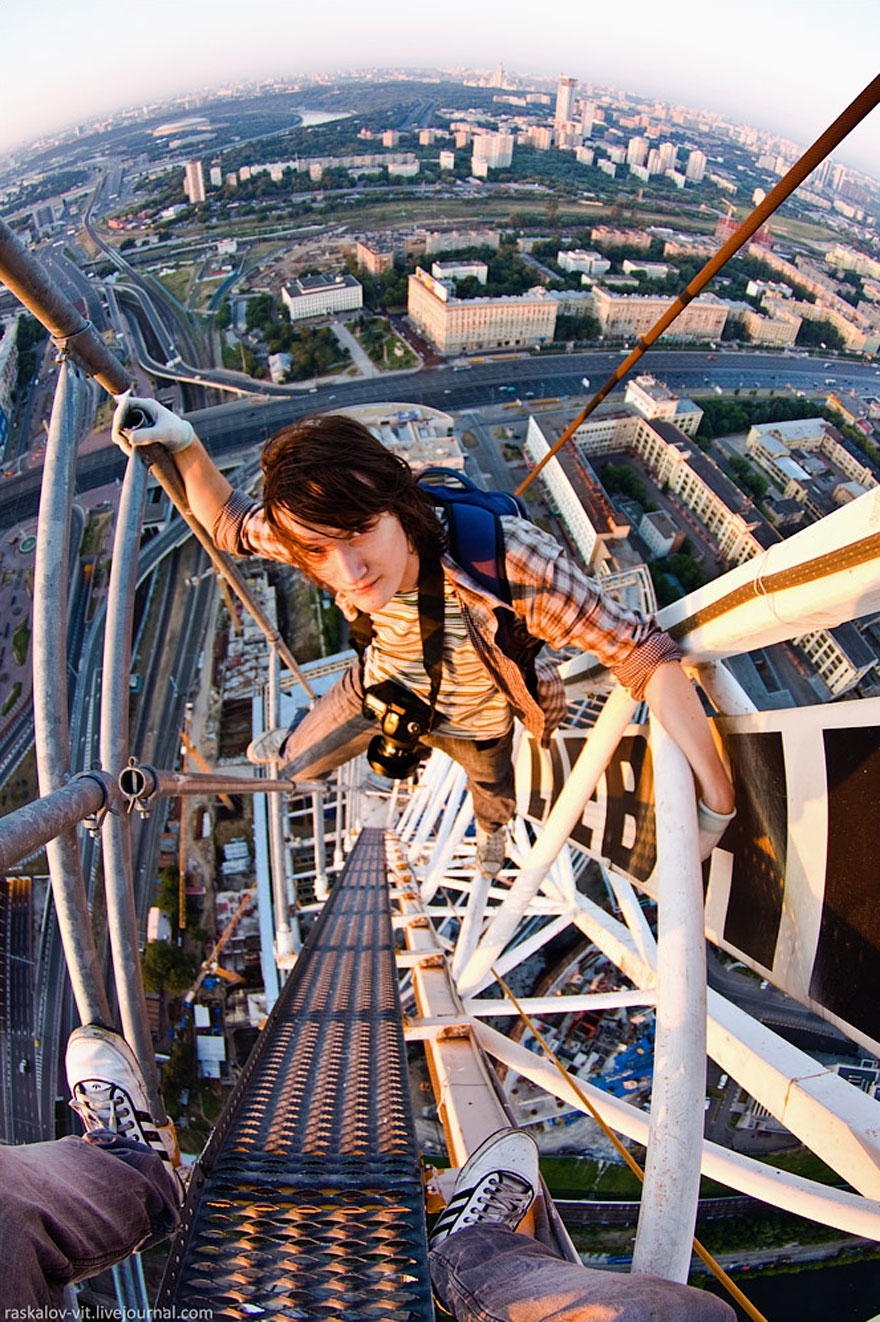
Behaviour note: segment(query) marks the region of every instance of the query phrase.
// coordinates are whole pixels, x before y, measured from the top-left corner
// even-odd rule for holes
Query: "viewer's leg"
[[[712,1295],[651,1276],[636,1276],[599,1271],[560,1259],[546,1245],[517,1230],[540,1189],[537,1147],[529,1134],[509,1128],[492,1135],[471,1156],[456,1178],[453,1196],[435,1224],[431,1236],[430,1270],[435,1290],[443,1306],[459,1322],[735,1322],[732,1308]]]
[[[0,1147],[0,1264],[0,1312],[29,1305],[61,1307],[64,1285],[92,1276],[172,1232],[178,1223],[178,1195],[158,1153],[105,1129],[86,1136],[18,1147]]]
[[[499,1225],[485,1224],[462,1228],[433,1249],[430,1258],[432,1281],[443,1306],[460,1322],[734,1322],[734,1311],[715,1295],[652,1276],[626,1274],[587,1268],[558,1258],[546,1245]]]
[[[179,1155],[172,1125],[156,1126],[151,1117],[146,1087],[136,1058],[121,1035],[98,1025],[84,1025],[71,1033],[65,1058],[73,1106],[82,1121],[86,1136],[18,1147],[0,1147],[0,1312],[30,1304],[62,1307],[64,1286],[97,1273],[169,1235],[178,1226],[182,1189],[176,1170]]]

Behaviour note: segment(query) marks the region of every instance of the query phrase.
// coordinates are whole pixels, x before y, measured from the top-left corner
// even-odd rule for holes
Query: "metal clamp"
[[[103,801],[99,807],[94,813],[83,819],[82,823],[86,830],[95,838],[99,836],[104,821],[108,813],[112,812],[118,793],[118,789],[112,777],[98,768],[79,772],[70,777],[70,782],[78,780],[89,779],[98,784],[102,791]]]
[[[65,335],[52,335],[52,341],[58,351],[56,357],[56,363],[60,364],[68,360],[69,354],[69,347],[70,341],[94,328],[93,325],[88,319],[77,330]]]
[[[126,810],[129,814],[136,809],[141,818],[148,818],[151,812],[150,801],[157,793],[158,779],[153,768],[139,765],[137,758],[131,756],[126,767],[120,774],[118,782],[119,791],[126,801]]]

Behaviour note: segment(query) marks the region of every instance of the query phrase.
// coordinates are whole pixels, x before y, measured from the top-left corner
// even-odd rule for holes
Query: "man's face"
[[[387,512],[380,515],[361,532],[344,533],[337,529],[318,529],[307,527],[288,514],[284,513],[284,526],[295,541],[309,572],[336,595],[337,603],[350,618],[356,610],[372,613],[383,608],[397,591],[414,589],[418,584],[419,558],[412,548],[397,517]]]

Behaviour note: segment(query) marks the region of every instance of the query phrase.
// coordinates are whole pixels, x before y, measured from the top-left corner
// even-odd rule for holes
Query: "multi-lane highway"
[[[535,400],[553,398],[576,409],[588,396],[582,380],[586,376],[594,391],[618,366],[622,354],[608,351],[537,357],[525,356],[476,361],[463,370],[444,364],[418,372],[351,381],[335,381],[281,398],[244,399],[188,414],[216,457],[261,445],[279,426],[312,412],[379,402],[418,403],[456,413],[520,400],[526,409]],[[720,351],[710,360],[705,353],[663,349],[649,352],[638,366],[680,391],[706,394],[718,385],[724,392],[738,390],[747,397],[751,389],[789,394],[788,385],[822,401],[830,390],[846,395],[851,389],[862,399],[880,396],[880,367],[850,360]],[[0,526],[7,527],[36,515],[40,477],[38,469],[5,480],[0,488]],[[81,457],[77,470],[77,491],[83,491],[121,477],[125,461],[112,447]],[[624,385],[620,385],[610,398],[622,400]]]
[[[0,1137],[6,1143],[34,1142],[44,1137],[40,1124],[36,1079],[41,1058],[35,1048],[34,1021],[32,882],[31,877],[11,877],[0,883],[0,1051]]]

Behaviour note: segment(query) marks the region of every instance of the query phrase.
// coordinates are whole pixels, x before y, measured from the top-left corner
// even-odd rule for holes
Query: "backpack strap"
[[[497,622],[496,642],[502,652],[517,665],[532,697],[537,699],[536,657],[543,647],[543,641],[530,634],[524,620],[512,609],[512,595],[506,570],[506,556],[503,526],[497,513],[482,506],[455,501],[446,507],[449,548],[452,559],[474,579],[511,609],[496,608],[494,612]]]

